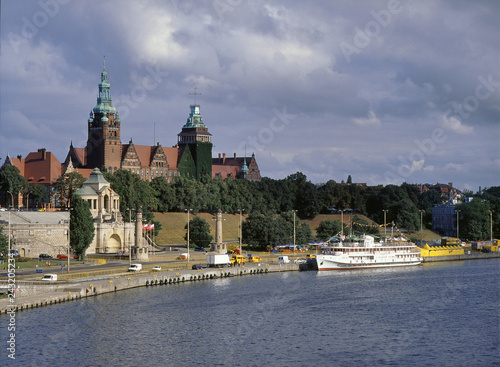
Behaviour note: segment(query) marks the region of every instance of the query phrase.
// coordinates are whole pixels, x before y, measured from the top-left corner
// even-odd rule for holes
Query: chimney
[[[17,158],[20,160],[22,160],[22,155],[17,155]]]
[[[45,160],[46,158],[46,148],[41,148],[37,150],[39,151],[37,152],[41,152],[42,154],[42,159]]]
[[[227,154],[223,153],[223,164],[225,164],[226,155]]]
[[[234,154],[234,158],[236,161],[236,151]]]

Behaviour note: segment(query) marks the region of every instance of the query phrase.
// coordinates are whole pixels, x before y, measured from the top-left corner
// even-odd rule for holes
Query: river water
[[[9,317],[0,316],[2,343],[0,354],[1,366],[224,366],[487,366],[500,365],[499,339],[500,329],[500,259],[426,264],[416,267],[332,272],[288,272],[219,279],[134,289],[16,313],[15,361],[7,357]]]

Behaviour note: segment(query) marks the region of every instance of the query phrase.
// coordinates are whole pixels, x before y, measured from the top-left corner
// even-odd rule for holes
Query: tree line
[[[263,178],[258,182],[239,179],[203,178],[199,181],[183,177],[176,177],[169,183],[165,177],[156,177],[150,182],[141,180],[139,175],[126,170],[119,170],[112,174],[103,169],[103,174],[120,197],[120,207],[124,220],[135,220],[135,208],[143,207],[145,220],[155,223],[155,232],[161,230],[160,223],[154,221],[153,212],[179,212],[190,209],[195,213],[221,211],[234,214],[242,210],[248,215],[243,228],[249,241],[258,246],[262,238],[269,243],[286,243],[283,233],[290,233],[290,225],[294,226],[291,211],[295,211],[297,219],[312,219],[320,213],[350,211],[361,214],[380,224],[394,222],[398,227],[413,231],[432,227],[432,207],[447,200],[435,191],[420,192],[416,185],[405,183],[398,185],[364,186],[353,184],[350,175],[346,184],[331,180],[322,185],[314,185],[301,171],[281,179]],[[500,228],[500,187],[493,187],[478,193],[464,192],[464,196],[473,197],[472,202],[458,205],[460,225],[460,236],[465,239],[489,239],[490,217],[493,224],[493,231],[498,236]],[[31,194],[32,199],[45,200],[38,187],[28,185],[15,166],[4,166],[0,172],[0,187],[3,192],[17,192],[25,190]],[[61,206],[69,208],[73,194],[86,181],[77,171],[60,176],[52,190]],[[310,232],[296,223],[296,235],[301,239],[296,242],[306,243]],[[249,237],[249,232],[262,233],[255,240]]]

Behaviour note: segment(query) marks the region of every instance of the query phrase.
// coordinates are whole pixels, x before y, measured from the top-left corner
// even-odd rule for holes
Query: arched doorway
[[[108,239],[107,243],[108,253],[117,253],[119,249],[120,251],[121,249],[121,242],[122,242],[120,237],[118,234],[114,234]]]

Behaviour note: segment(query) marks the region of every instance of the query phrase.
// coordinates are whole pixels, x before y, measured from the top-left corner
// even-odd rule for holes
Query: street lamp
[[[8,251],[7,255],[9,259],[10,256],[11,244],[11,217],[10,208],[8,211],[9,215],[8,213]]]
[[[28,192],[26,196],[26,209],[29,210],[29,198],[30,192]]]
[[[131,249],[130,232],[129,234],[129,242],[128,240],[129,244],[129,268],[131,265]],[[132,223],[131,220],[131,211],[135,209],[126,208],[129,212],[129,221],[130,225]]]
[[[421,240],[421,244],[419,245],[422,245],[423,239],[423,216],[424,210],[420,210],[420,217],[421,221],[419,222],[421,222],[420,228]]]
[[[383,209],[385,210],[383,210],[384,214],[384,236],[385,238],[383,239],[387,240],[386,227],[386,215],[388,211],[388,210]]]
[[[240,256],[242,253],[242,212],[245,210],[243,209],[239,209],[240,217],[239,234],[239,244]]]
[[[293,239],[294,253],[295,255],[296,247],[296,219],[295,221],[296,215],[296,210],[292,210],[293,214]]]
[[[11,195],[12,201],[11,208],[14,208],[14,200],[13,193],[10,191],[6,191]]]
[[[71,219],[71,210],[72,210],[71,208],[69,212],[68,223],[68,241],[67,254],[68,258],[67,263],[67,273],[71,272],[70,271],[70,241],[71,237],[70,235],[70,231],[71,225],[70,227]]]
[[[494,213],[490,210],[489,212],[490,216],[490,237],[491,245],[493,245],[493,232],[492,217],[492,213]]]
[[[189,269],[189,258],[190,254],[189,250],[190,244],[190,213],[192,209],[185,209],[186,212],[187,210],[187,265]]]
[[[345,210],[341,209],[341,238],[342,242],[344,240],[343,229],[344,224],[343,221],[343,211]]]

